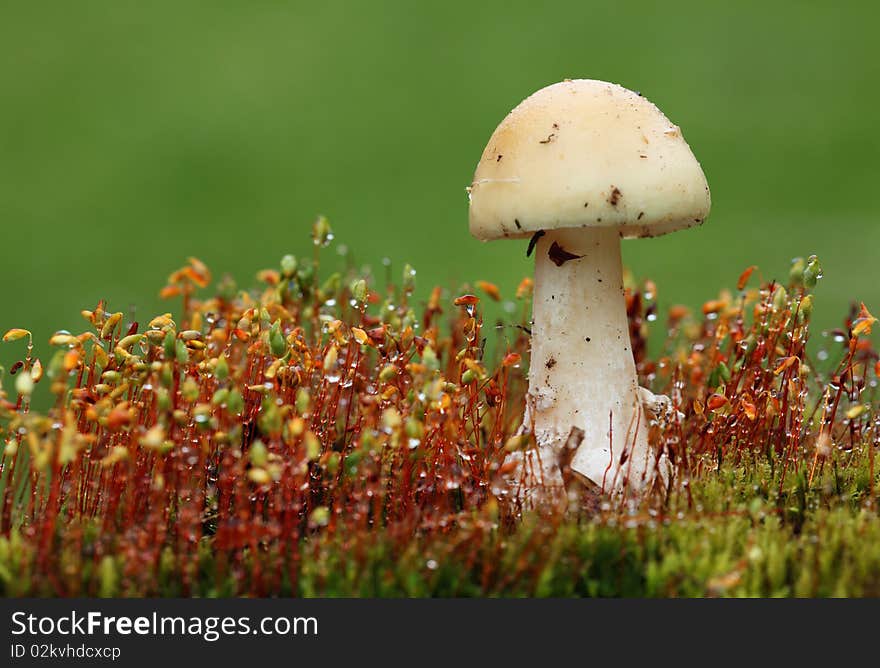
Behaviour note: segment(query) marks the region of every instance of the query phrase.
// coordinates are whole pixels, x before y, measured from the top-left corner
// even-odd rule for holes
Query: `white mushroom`
[[[606,490],[641,489],[657,470],[657,462],[647,443],[648,417],[642,407],[626,317],[620,248],[621,238],[650,237],[701,224],[710,211],[710,196],[705,176],[677,126],[671,123],[658,108],[639,94],[614,84],[592,80],[568,80],[544,88],[523,101],[499,124],[483,153],[470,188],[470,232],[480,240],[531,237],[536,257],[529,385],[531,425],[539,445],[541,466],[553,466],[573,426],[583,430],[585,436],[570,465],[573,471]],[[547,470],[548,479],[559,475]]]

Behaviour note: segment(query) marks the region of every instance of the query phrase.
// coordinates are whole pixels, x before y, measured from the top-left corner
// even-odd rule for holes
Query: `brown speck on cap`
[[[617,206],[619,201],[622,196],[622,193],[618,187],[612,186],[611,194],[608,199],[609,203],[613,206]]]

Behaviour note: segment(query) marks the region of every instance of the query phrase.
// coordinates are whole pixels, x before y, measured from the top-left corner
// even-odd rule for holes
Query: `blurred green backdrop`
[[[498,283],[507,296],[531,267],[521,242],[480,243],[468,237],[465,188],[488,136],[506,113],[531,91],[568,76],[607,79],[641,91],[679,125],[704,168],[713,192],[713,213],[705,226],[689,232],[624,244],[625,260],[637,275],[656,279],[662,308],[675,301],[696,305],[732,285],[743,268],[758,263],[765,277],[785,276],[791,256],[816,252],[827,273],[817,292],[816,313],[820,326],[836,325],[852,297],[880,311],[878,216],[880,56],[876,34],[880,9],[876,2],[591,2],[482,1],[429,3],[389,2],[19,2],[7,1],[0,22],[0,206],[3,236],[1,327],[30,327],[45,355],[46,337],[57,328],[82,328],[78,313],[104,296],[119,311],[135,305],[141,319],[169,308],[156,295],[168,273],[192,254],[249,286],[257,269],[275,265],[283,252],[305,253],[312,218],[323,212],[360,263],[378,264],[384,255],[417,267],[420,288],[482,278]],[[21,348],[0,350],[0,362],[8,365]]]

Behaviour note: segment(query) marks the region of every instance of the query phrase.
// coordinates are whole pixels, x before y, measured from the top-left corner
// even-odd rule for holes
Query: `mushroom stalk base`
[[[637,376],[629,337],[622,274],[620,236],[615,229],[568,229],[548,232],[539,239],[536,251],[529,387],[529,417],[539,448],[541,469],[564,460],[564,447],[573,426],[583,430],[585,436],[570,462],[571,470],[607,491],[640,490],[651,478],[655,465],[647,440],[648,424],[639,400]],[[546,477],[555,480],[559,474],[548,470]],[[581,257],[572,260],[568,254]]]

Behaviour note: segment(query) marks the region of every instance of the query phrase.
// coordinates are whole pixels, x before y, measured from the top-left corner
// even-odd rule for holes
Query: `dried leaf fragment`
[[[548,252],[549,258],[553,261],[556,266],[561,266],[567,261],[579,259],[584,256],[571,253],[560,246],[557,242],[553,242]]]

